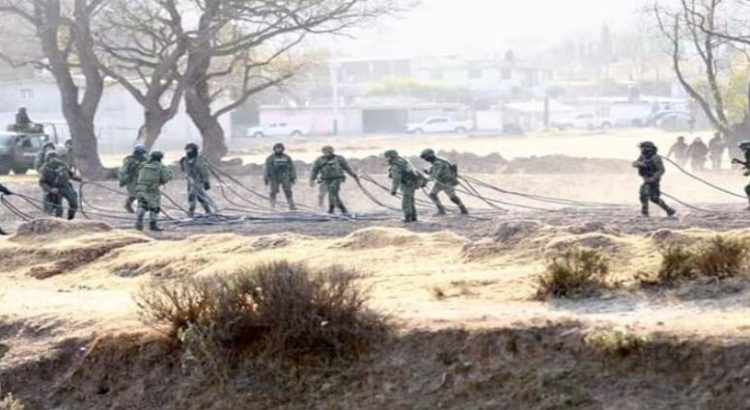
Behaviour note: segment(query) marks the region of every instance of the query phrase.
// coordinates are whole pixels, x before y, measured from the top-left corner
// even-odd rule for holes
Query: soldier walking
[[[660,206],[670,218],[675,215],[676,211],[668,206],[661,198],[660,182],[665,170],[662,159],[658,154],[658,149],[653,143],[648,141],[642,143],[638,146],[641,152],[640,158],[633,163],[633,167],[638,169],[638,173],[644,179],[640,189],[640,201],[642,205],[642,216],[649,217],[649,201]]]
[[[288,155],[284,153],[286,147],[281,143],[276,143],[273,148],[273,154],[268,157],[265,164],[264,182],[266,186],[270,186],[270,199],[271,207],[275,209],[277,202],[277,197],[281,189],[283,189],[289,209],[293,211],[297,209],[294,201],[292,188],[297,179],[297,175],[292,158]]]
[[[712,166],[712,170],[717,171],[721,169],[722,165],[722,161],[724,153],[728,146],[725,138],[723,138],[721,133],[716,132],[713,137],[709,142],[708,149],[709,147],[709,155],[711,162]]]
[[[707,157],[709,152],[708,148],[704,142],[700,138],[696,138],[693,142],[688,149],[688,156],[690,157],[691,167],[693,171],[700,172],[705,171],[705,165],[707,161]]]
[[[667,156],[669,158],[673,157],[680,167],[686,167],[689,157],[688,156],[688,150],[689,146],[685,141],[685,137],[681,136],[678,137],[676,142],[670,149]]]
[[[415,201],[415,191],[425,185],[426,181],[423,176],[415,171],[409,161],[399,156],[397,151],[393,150],[389,150],[384,153],[389,165],[389,176],[392,181],[391,195],[396,195],[400,189],[402,196],[402,210],[404,214],[404,222],[408,223],[417,222],[418,219]]]
[[[429,195],[430,198],[436,206],[438,211],[436,215],[441,216],[446,214],[446,210],[439,197],[440,192],[444,192],[454,204],[458,206],[462,215],[468,215],[468,210],[455,192],[455,187],[459,185],[458,178],[458,170],[456,165],[444,158],[438,157],[432,149],[426,149],[421,153],[420,157],[431,164],[431,168],[425,171],[434,183]]]
[[[61,218],[63,215],[63,198],[68,202],[68,209],[67,220],[73,220],[79,207],[77,193],[70,181],[81,181],[66,164],[61,161],[56,151],[47,152],[45,164],[40,171],[39,183],[45,193],[45,209],[49,209],[53,210],[56,217]]]
[[[744,161],[736,158],[732,159],[732,164],[738,164],[743,166],[744,170],[744,176],[750,176],[750,141],[744,141],[738,144],[738,148],[743,152],[744,156]],[[745,188],[745,192],[750,202],[750,183]],[[746,209],[750,210],[750,206]]]
[[[119,182],[120,187],[127,187],[128,196],[125,201],[124,207],[127,212],[133,214],[135,213],[135,209],[133,208],[133,204],[137,199],[136,189],[140,167],[148,160],[147,156],[148,148],[143,144],[136,144],[133,150],[133,153],[125,158],[118,174]]]
[[[194,217],[197,202],[200,202],[206,214],[212,213],[212,209],[211,205],[213,202],[205,191],[211,190],[210,181],[209,167],[207,159],[199,154],[199,150],[197,145],[193,143],[188,143],[185,148],[186,155],[180,160],[181,171],[186,174],[189,206],[188,213],[189,217]]]
[[[327,145],[321,149],[323,155],[316,160],[313,167],[310,179],[310,186],[314,187],[317,182],[323,185],[328,195],[329,203],[328,213],[333,214],[338,207],[343,215],[348,213],[348,212],[340,197],[340,192],[341,186],[344,182],[347,174],[353,178],[358,182],[359,178],[351,168],[344,157],[335,154],[333,147]]]
[[[173,176],[171,170],[162,164],[164,154],[159,151],[155,151],[150,154],[149,160],[142,165],[139,170],[135,189],[138,200],[138,206],[136,223],[135,228],[143,231],[145,214],[149,212],[149,230],[158,232],[164,230],[158,227],[158,216],[161,211],[161,195],[160,187],[172,180]]]

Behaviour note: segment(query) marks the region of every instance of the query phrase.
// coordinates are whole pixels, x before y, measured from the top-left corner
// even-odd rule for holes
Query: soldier
[[[677,142],[671,147],[668,154],[668,158],[674,157],[675,161],[682,167],[685,167],[688,161],[688,146],[685,141],[685,137],[681,136],[677,138]]]
[[[727,148],[727,143],[725,138],[723,138],[720,132],[716,132],[713,137],[709,142],[708,149],[709,147],[709,155],[712,165],[712,169],[715,171],[720,170],[722,165],[722,159],[724,155],[724,152]]]
[[[707,157],[709,152],[708,148],[703,142],[700,138],[696,138],[693,142],[688,149],[688,155],[690,158],[691,163],[691,167],[693,171],[700,172],[705,170],[705,165],[707,161]]]
[[[77,168],[75,162],[74,152],[73,147],[73,143],[72,139],[67,139],[64,144],[64,149],[60,153],[60,159],[72,172],[77,173]]]
[[[15,125],[16,131],[23,132],[28,132],[32,127],[33,123],[29,116],[25,107],[20,107],[18,111],[15,116]]]
[[[294,201],[292,188],[297,179],[297,175],[292,158],[284,153],[286,147],[281,143],[276,143],[273,148],[274,153],[267,158],[265,165],[264,181],[266,186],[270,186],[270,199],[271,207],[275,209],[277,202],[277,196],[281,189],[283,189],[289,209],[293,211],[297,209]]]
[[[187,183],[189,207],[189,215],[192,219],[194,215],[197,203],[200,202],[206,214],[212,213],[211,205],[213,202],[208,196],[206,192],[211,189],[210,183],[209,166],[208,161],[203,156],[199,155],[199,150],[197,145],[193,143],[189,143],[185,147],[186,156],[180,160],[181,171],[187,175]]]
[[[750,176],[750,141],[744,141],[738,144],[738,148],[744,153],[745,161],[736,158],[732,159],[732,164],[738,164],[743,166],[745,171],[743,176]],[[750,184],[745,187],[745,191],[750,201]],[[747,209],[750,210],[750,205]]]
[[[392,181],[391,195],[396,196],[400,188],[402,196],[402,210],[404,214],[404,223],[418,222],[417,213],[415,202],[415,190],[424,186],[427,180],[415,171],[409,161],[399,156],[396,150],[388,150],[383,154],[388,161],[389,167],[389,176]]]
[[[44,144],[44,145],[41,151],[37,155],[35,162],[35,168],[38,173],[44,165],[46,158],[47,152],[54,151],[56,150],[56,145],[52,142],[48,142]]]
[[[55,216],[59,218],[63,216],[63,198],[68,202],[68,212],[67,219],[70,220],[74,219],[78,208],[78,195],[71,182],[72,181],[82,181],[60,159],[57,151],[47,152],[45,164],[41,169],[39,183],[46,194],[45,199],[45,210],[48,207],[54,211]]]
[[[0,194],[2,194],[8,196],[13,195],[13,194],[8,188],[1,184],[0,185]],[[0,235],[7,235],[7,232],[4,231],[0,225]]]
[[[319,183],[325,187],[329,200],[329,206],[328,213],[332,215],[337,207],[341,210],[342,214],[347,214],[348,212],[339,195],[341,186],[345,179],[345,174],[349,175],[359,183],[359,178],[350,167],[345,159],[341,156],[335,154],[332,146],[324,146],[322,150],[323,155],[316,160],[313,166],[310,181],[310,186],[314,187],[317,181],[318,177],[320,177]]]
[[[138,198],[138,207],[136,223],[136,229],[143,230],[144,217],[147,211],[149,214],[149,230],[158,232],[164,230],[158,227],[158,216],[161,211],[161,194],[160,187],[172,180],[173,176],[171,171],[161,163],[164,155],[161,151],[155,151],[150,154],[149,160],[141,166],[139,171],[135,190]]]
[[[638,173],[643,179],[643,183],[640,189],[640,201],[642,205],[642,216],[649,217],[649,201],[658,205],[671,217],[675,215],[676,211],[668,206],[661,198],[660,185],[660,181],[665,172],[665,170],[662,159],[658,154],[658,148],[651,142],[642,142],[639,146],[641,154],[637,161],[633,162],[633,167],[638,169]]]
[[[424,160],[432,164],[430,169],[425,171],[430,177],[434,184],[429,195],[430,199],[434,202],[438,210],[437,215],[446,215],[446,210],[440,200],[439,194],[444,191],[451,201],[458,206],[462,215],[468,215],[468,210],[457,195],[454,188],[459,185],[458,178],[457,166],[446,159],[436,156],[434,150],[430,149],[425,149],[419,156]]]
[[[143,144],[138,144],[134,146],[133,153],[125,158],[121,167],[118,173],[119,183],[120,187],[127,187],[128,196],[125,201],[124,207],[127,212],[132,214],[136,213],[133,207],[133,204],[137,199],[136,189],[140,167],[148,160],[147,156],[148,148]]]

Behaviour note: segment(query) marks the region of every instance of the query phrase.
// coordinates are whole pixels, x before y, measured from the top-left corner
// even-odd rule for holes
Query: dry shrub
[[[387,335],[388,326],[383,318],[366,308],[367,294],[356,284],[360,276],[355,272],[334,266],[324,271],[312,271],[307,265],[275,262],[256,266],[246,272],[228,277],[195,278],[178,282],[157,284],[144,288],[136,297],[144,323],[159,326],[167,325],[171,336],[205,353],[219,350],[255,354],[260,353],[297,360],[306,357],[321,357],[338,358],[358,355]]]
[[[597,250],[576,248],[566,252],[562,256],[553,258],[546,268],[546,272],[537,279],[537,298],[544,299],[551,297],[566,297],[585,296],[605,286],[604,280],[609,272],[609,261]]]
[[[624,357],[640,351],[650,342],[647,337],[621,331],[614,331],[602,332],[586,335],[584,338],[584,343],[591,348],[607,355],[613,356]]]
[[[705,243],[700,245],[695,258],[695,267],[701,275],[708,277],[721,279],[736,276],[745,272],[748,266],[748,261],[750,254],[750,250],[746,241],[737,239],[718,236]]]
[[[695,279],[702,277],[713,279],[723,279],[737,276],[746,273],[750,264],[750,249],[747,242],[740,239],[728,238],[717,236],[709,240],[701,242],[692,246],[678,245],[669,246],[661,251],[662,261],[655,279],[644,277],[640,279],[642,285],[658,286],[671,285],[682,281]]]
[[[13,396],[13,394],[8,394],[0,399],[0,410],[25,410],[25,406],[23,402]]]
[[[673,245],[666,248],[661,251],[662,261],[657,276],[657,282],[663,284],[669,284],[688,279],[694,279],[697,275],[694,262],[695,254],[689,249],[683,245]]]

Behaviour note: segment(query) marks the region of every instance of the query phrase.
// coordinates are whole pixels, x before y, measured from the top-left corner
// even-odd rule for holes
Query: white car
[[[584,113],[579,113],[557,119],[552,121],[551,125],[553,128],[557,128],[561,130],[570,129],[595,129],[599,128],[604,129],[612,128],[612,122],[609,118],[599,117],[589,111]]]
[[[411,123],[406,125],[407,132],[415,134],[430,133],[438,133],[455,132],[459,133],[464,132],[472,128],[471,121],[455,121],[449,117],[430,117],[420,123]]]
[[[307,130],[302,127],[296,126],[283,122],[275,123],[248,128],[245,133],[246,137],[251,138],[277,137],[286,136],[293,136],[298,137],[307,134]]]

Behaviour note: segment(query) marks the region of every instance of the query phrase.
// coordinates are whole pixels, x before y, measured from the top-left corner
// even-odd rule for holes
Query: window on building
[[[20,92],[20,96],[21,100],[30,100],[34,99],[34,91],[31,89],[21,89]]]

